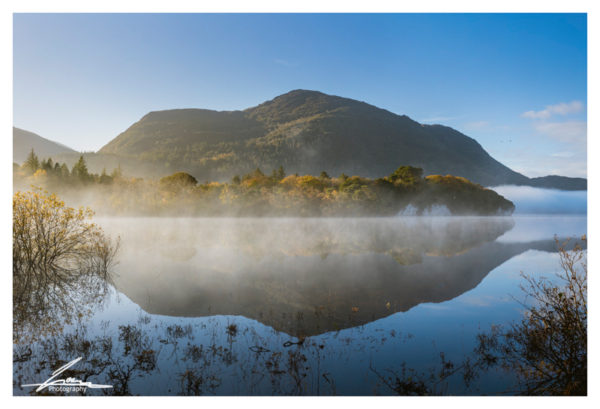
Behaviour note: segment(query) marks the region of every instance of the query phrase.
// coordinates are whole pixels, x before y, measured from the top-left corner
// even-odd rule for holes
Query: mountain
[[[561,176],[553,175],[543,177],[531,178],[530,181],[532,186],[543,188],[551,188],[565,190],[587,190],[587,179],[583,178],[573,178]]]
[[[560,187],[564,189],[581,188],[581,181],[569,178],[553,179],[531,179],[508,168],[490,156],[474,139],[446,126],[421,124],[403,115],[399,115],[363,102],[313,91],[295,90],[252,108],[241,111],[215,111],[200,109],[182,109],[151,112],[103,147],[99,153],[110,154],[154,164],[156,172],[164,174],[174,171],[187,171],[201,180],[223,180],[261,168],[267,171],[283,166],[288,173],[302,173],[318,174],[323,170],[332,175],[346,174],[379,177],[386,175],[401,165],[421,166],[426,174],[449,174],[465,177],[477,183],[488,186],[506,184]]]
[[[62,154],[77,154],[76,151],[59,143],[48,140],[34,133],[13,127],[13,161],[20,164],[25,161],[32,148],[39,158],[55,157]]]
[[[586,179],[551,176],[531,179],[506,167],[488,154],[477,141],[447,126],[421,124],[404,115],[399,115],[360,101],[326,94],[317,91],[295,90],[243,111],[217,111],[202,109],[180,109],[150,112],[95,153],[85,154],[91,172],[100,172],[104,167],[109,170],[120,165],[127,175],[160,177],[179,171],[189,172],[200,181],[216,180],[224,181],[259,168],[266,172],[283,166],[288,174],[296,173],[319,175],[323,170],[334,177],[342,173],[375,178],[388,175],[403,164],[424,168],[424,175],[435,174],[461,176],[485,186],[494,186],[507,184],[536,186],[570,190],[586,189]],[[63,154],[52,158],[73,165],[79,156],[75,154]]]

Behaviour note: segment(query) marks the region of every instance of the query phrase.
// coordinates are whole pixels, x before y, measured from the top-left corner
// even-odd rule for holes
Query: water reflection
[[[24,343],[31,342],[46,336],[55,336],[61,333],[64,327],[71,324],[84,317],[89,317],[102,308],[107,300],[112,281],[112,266],[113,250],[99,265],[94,264],[85,269],[79,268],[75,273],[45,269],[27,268],[17,274],[13,274],[13,342],[18,343]]]
[[[512,257],[530,249],[553,250],[554,240],[513,244],[494,242],[497,238],[512,228],[515,222],[509,218],[408,218],[403,219],[275,221],[271,224],[251,219],[223,226],[211,220],[189,220],[187,226],[171,226],[160,220],[130,220],[119,225],[126,230],[116,285],[117,289],[151,314],[192,317],[216,315],[243,315],[298,338],[364,324],[425,302],[444,302],[474,288],[490,271]],[[184,240],[171,241],[174,235],[183,235]]]
[[[476,287],[495,267],[528,250],[556,252],[554,239],[512,242],[500,239],[515,226],[512,218],[410,218],[402,219],[261,220],[243,219],[126,219],[101,221],[107,233],[123,237],[113,287],[104,280],[83,282],[72,294],[82,298],[76,303],[92,310],[111,300],[112,316],[98,313],[90,318],[72,309],[71,321],[44,337],[45,321],[31,322],[27,332],[38,335],[33,342],[15,341],[14,354],[14,394],[34,393],[19,385],[44,381],[57,368],[79,356],[84,358],[65,375],[96,383],[113,385],[112,390],[88,390],[85,394],[198,395],[285,395],[386,394],[393,393],[375,374],[402,367],[403,351],[426,350],[421,341],[405,331],[401,324],[388,324],[402,313],[388,319],[387,324],[372,322],[423,303],[438,303],[452,299]],[[130,314],[136,303],[143,311],[136,319],[118,317]]]
[[[90,389],[79,394],[130,395],[209,395],[216,394],[247,395],[336,395],[336,378],[321,365],[338,360],[351,360],[356,344],[373,343],[375,352],[389,339],[403,343],[411,337],[393,332],[351,337],[341,340],[345,347],[343,351],[336,347],[337,335],[327,339],[292,339],[280,333],[265,334],[256,330],[254,326],[220,322],[216,320],[184,325],[167,323],[143,314],[137,322],[124,325],[102,322],[100,331],[88,323],[80,322],[71,330],[33,344],[18,344],[14,349],[15,378],[14,383],[15,393],[36,395],[32,388],[20,387],[32,381],[39,382],[74,357],[83,357],[76,366],[63,373],[63,377],[76,377],[81,380],[112,385],[111,389]],[[66,394],[68,393],[45,390],[43,394]]]

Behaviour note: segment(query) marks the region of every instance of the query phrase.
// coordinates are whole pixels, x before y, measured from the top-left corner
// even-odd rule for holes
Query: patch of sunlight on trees
[[[451,214],[465,214],[486,215],[509,214],[515,209],[512,203],[494,192],[460,177],[435,175],[423,177],[423,169],[402,165],[387,177],[372,179],[342,174],[338,178],[330,177],[324,170],[319,176],[294,174],[287,175],[282,165],[267,175],[259,168],[245,175],[235,175],[229,183],[210,181],[201,183],[192,175],[186,172],[179,172],[157,179],[124,178],[120,167],[108,175],[105,169],[100,175],[90,173],[82,156],[70,171],[64,164],[53,163],[52,159],[39,160],[33,150],[22,167],[15,167],[14,186],[32,184],[41,185],[81,204],[90,205],[104,214],[127,215],[230,216],[388,216],[397,214],[410,205],[417,209],[417,214],[422,214],[433,207],[446,206]]]

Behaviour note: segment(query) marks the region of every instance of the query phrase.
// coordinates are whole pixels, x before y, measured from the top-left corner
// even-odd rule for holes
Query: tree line
[[[66,198],[79,194],[81,201],[79,205],[93,205],[99,212],[111,214],[233,216],[372,216],[394,215],[410,207],[413,213],[422,214],[437,206],[446,208],[450,214],[472,214],[481,215],[510,214],[514,208],[513,204],[495,192],[460,177],[435,175],[424,176],[421,167],[401,166],[389,175],[375,179],[343,174],[333,178],[323,170],[319,176],[294,174],[288,175],[282,165],[268,174],[258,168],[244,175],[235,175],[229,182],[207,181],[201,183],[190,173],[178,172],[157,180],[125,177],[119,166],[109,175],[105,170],[100,174],[90,173],[82,155],[70,170],[66,164],[53,163],[52,159],[39,160],[33,150],[23,165],[15,167],[15,185],[31,184],[45,187],[54,192],[62,194],[67,193]],[[89,195],[90,189],[99,194]]]
[[[120,166],[116,167],[109,175],[105,169],[99,174],[91,173],[88,168],[85,160],[83,154],[70,170],[66,163],[53,162],[52,158],[40,159],[32,148],[27,158],[22,165],[13,164],[13,171],[16,178],[24,179],[28,179],[34,183],[43,184],[47,182],[51,184],[77,184],[82,185],[94,183],[105,184],[110,184],[116,180],[123,177],[123,173]]]

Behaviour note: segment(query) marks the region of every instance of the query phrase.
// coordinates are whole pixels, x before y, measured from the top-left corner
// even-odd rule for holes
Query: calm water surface
[[[510,322],[521,316],[520,272],[553,275],[559,267],[554,237],[561,239],[586,234],[586,215],[517,216],[500,218],[412,217],[348,219],[177,219],[155,218],[99,219],[106,232],[122,239],[113,285],[108,287],[108,295],[84,312],[70,311],[72,321],[49,337],[30,329],[30,339],[16,340],[14,351],[14,394],[28,394],[32,390],[19,385],[46,380],[57,365],[81,356],[78,377],[92,382],[115,385],[111,390],[88,390],[88,394],[117,393],[148,395],[200,394],[209,395],[364,395],[393,393],[381,378],[401,373],[403,366],[425,374],[439,368],[441,352],[447,359],[459,361],[473,350],[477,333],[489,329],[490,325]],[[512,374],[495,371],[485,374],[467,389],[458,375],[438,387],[441,394],[503,394],[514,390]]]

